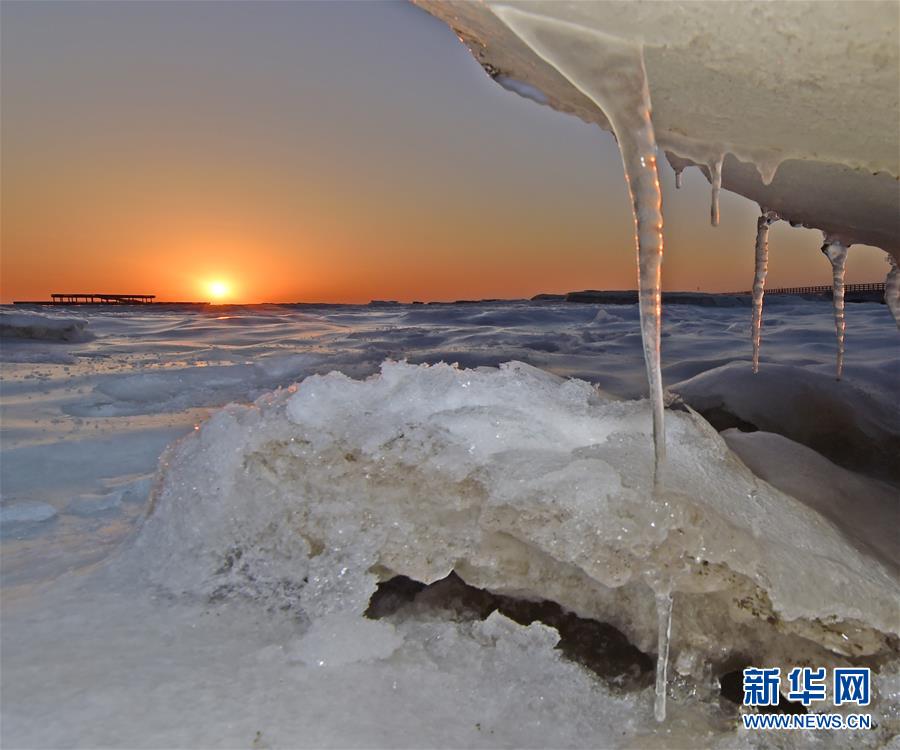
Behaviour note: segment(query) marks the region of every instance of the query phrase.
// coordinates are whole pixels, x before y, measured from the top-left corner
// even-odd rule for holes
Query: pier
[[[135,294],[61,293],[50,294],[52,303],[57,304],[151,304],[155,299],[155,295]]]
[[[788,287],[783,288],[767,289],[765,294],[796,295],[831,295],[833,290],[831,285]],[[844,287],[845,294],[851,293],[870,292],[880,292],[883,296],[885,289],[885,283],[879,282],[877,283],[867,283],[845,284]]]
[[[187,306],[200,307],[208,306],[210,302],[192,302],[176,301],[156,302],[156,295],[148,294],[115,294],[93,293],[52,293],[49,300],[17,300],[12,303],[18,305],[65,306],[94,305],[152,305],[156,307],[163,307],[174,306],[183,307]]]

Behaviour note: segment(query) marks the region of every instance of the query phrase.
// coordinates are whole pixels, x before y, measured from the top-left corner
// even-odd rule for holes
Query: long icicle
[[[768,241],[769,227],[778,218],[775,212],[762,208],[762,214],[757,221],[757,231],[755,247],[755,271],[752,292],[752,342],[753,346],[752,365],[752,372],[757,373],[759,369],[759,360],[761,337],[762,316],[764,293],[768,262]]]
[[[833,272],[833,281],[832,294],[835,326],[837,346],[836,371],[836,379],[840,380],[842,376],[844,352],[845,324],[844,301],[844,284],[845,268],[848,249],[842,242],[826,235],[825,242],[821,249],[831,263]]]
[[[673,599],[671,591],[661,593],[657,592],[655,596],[658,622],[658,649],[655,690],[654,716],[658,723],[664,721],[666,716],[667,688],[667,671],[672,620]]]
[[[654,477],[657,483],[665,455],[664,411],[660,357],[661,303],[661,266],[663,254],[663,223],[661,194],[657,166],[657,147],[651,116],[651,106],[641,46],[580,26],[505,6],[491,6],[492,11],[539,56],[556,69],[576,87],[598,105],[610,122],[619,146],[634,213],[638,271],[640,320],[652,415],[655,450]]]
[[[899,329],[900,327],[900,267],[895,259],[890,253],[886,253],[890,269],[885,280],[885,288],[884,299]]]

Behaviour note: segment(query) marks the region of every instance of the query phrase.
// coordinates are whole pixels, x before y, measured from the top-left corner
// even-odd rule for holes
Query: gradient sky
[[[0,299],[43,299],[53,292],[155,293],[165,299],[207,299],[210,280],[228,280],[233,301],[350,301],[517,297],[587,288],[634,288],[636,278],[630,208],[615,141],[610,134],[507,92],[491,81],[446,26],[404,2],[2,2],[0,6],[2,29],[2,225],[0,229]],[[757,205],[727,192],[722,195],[722,225],[708,226],[709,185],[696,169],[686,171],[684,189],[675,192],[671,170],[662,160],[667,246],[662,278],[666,289],[725,291],[750,288]],[[777,224],[770,235],[770,286],[828,283],[831,268],[819,251],[821,233]],[[854,245],[848,260],[848,281],[881,281],[887,269],[882,252]]]

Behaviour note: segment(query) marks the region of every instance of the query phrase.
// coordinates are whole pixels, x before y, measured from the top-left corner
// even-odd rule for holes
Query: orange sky
[[[2,3],[2,225],[0,229],[0,300],[45,298],[52,292],[155,293],[160,299],[209,300],[209,281],[224,280],[235,302],[413,300],[525,296],[587,288],[635,288],[631,211],[614,140],[609,134],[516,96],[493,84],[446,27],[410,5],[378,3]],[[666,289],[737,290],[751,286],[756,205],[736,196],[723,195],[721,227],[707,226],[709,185],[695,169],[687,171],[684,190],[674,192],[669,167],[663,166],[667,250],[663,274]],[[772,233],[769,286],[830,283],[830,266],[818,251],[821,234],[777,224]],[[879,250],[854,247],[848,260],[849,281],[882,280],[887,267]]]

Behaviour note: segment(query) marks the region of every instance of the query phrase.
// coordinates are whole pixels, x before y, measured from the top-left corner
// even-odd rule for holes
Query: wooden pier
[[[156,302],[156,295],[148,294],[113,294],[91,293],[53,293],[50,300],[17,300],[12,304],[20,305],[63,306],[96,305],[104,306],[113,305],[151,305],[155,307],[207,307],[210,302],[196,302],[174,301]]]
[[[151,304],[155,299],[155,295],[135,294],[110,294],[88,293],[55,293],[50,295],[52,303],[57,304]]]

